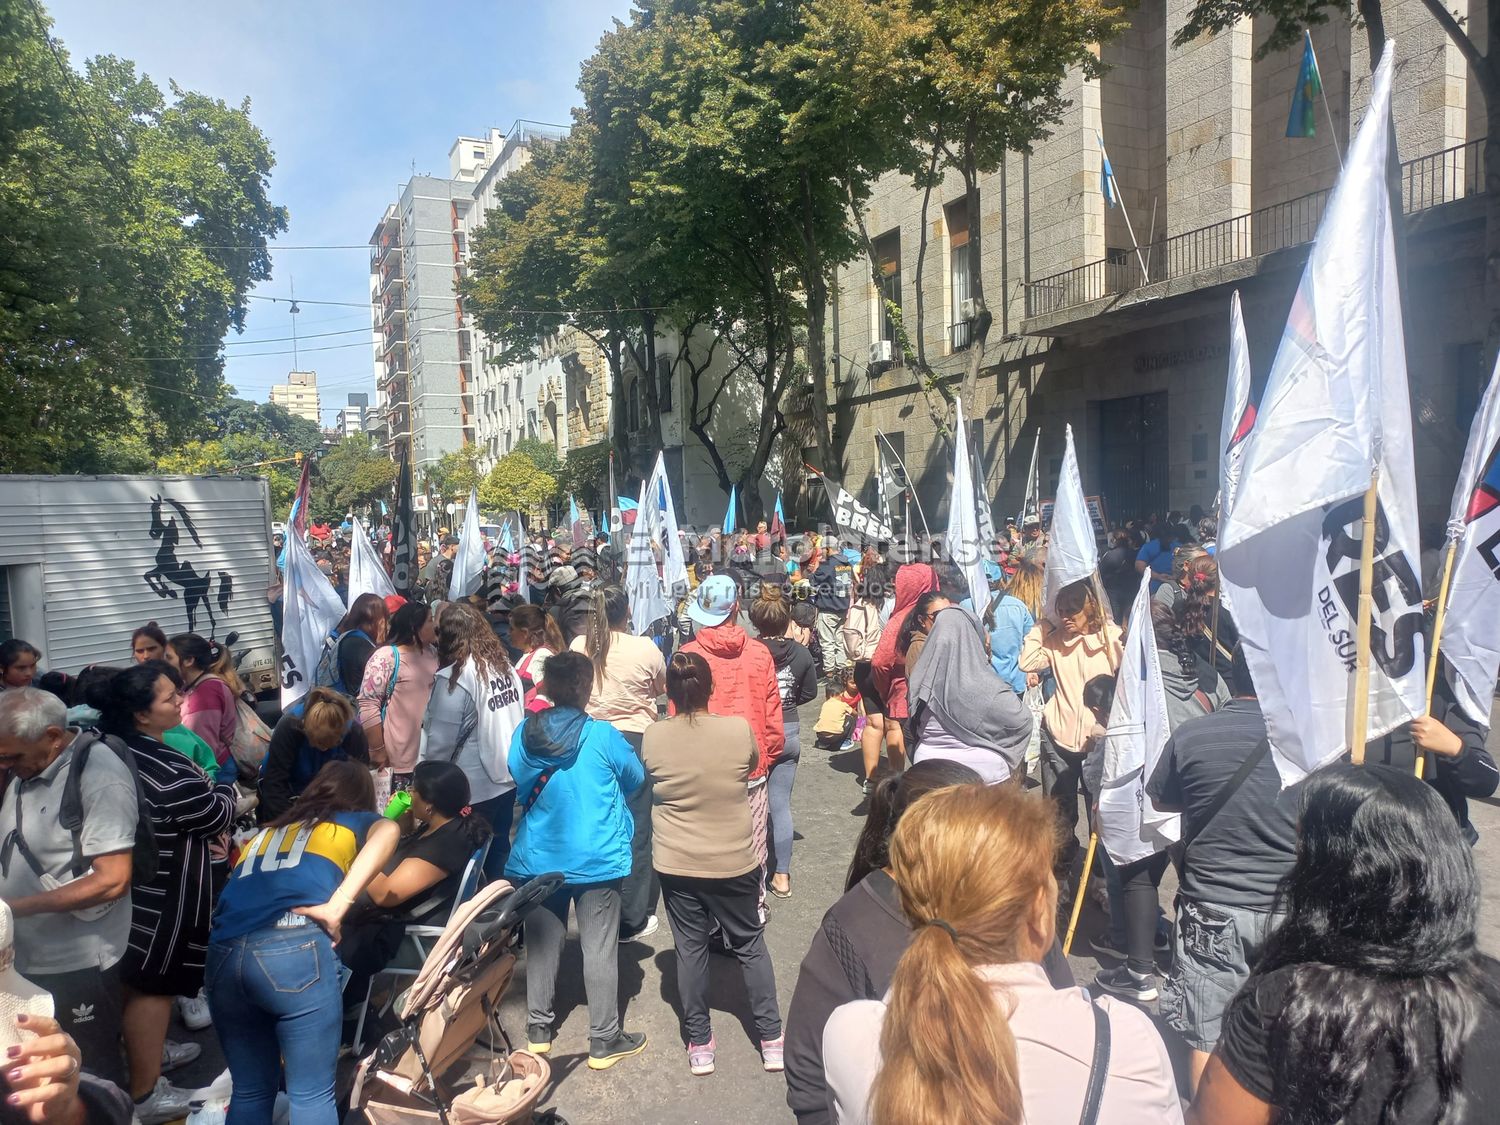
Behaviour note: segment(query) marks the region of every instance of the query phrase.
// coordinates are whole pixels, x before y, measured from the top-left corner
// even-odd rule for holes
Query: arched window
[[[632,380],[627,400],[627,429],[633,432],[640,429],[641,404],[639,380]]]

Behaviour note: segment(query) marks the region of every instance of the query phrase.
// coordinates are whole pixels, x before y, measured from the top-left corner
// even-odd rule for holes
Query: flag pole
[[[1096,131],[1096,135],[1102,156],[1109,170],[1108,177],[1117,199],[1140,266],[1145,284],[1150,284],[1149,270],[1129,217],[1128,209],[1113,171],[1112,164],[1108,159],[1107,150],[1102,139],[1102,135]]]
[[[916,505],[924,528],[924,537],[929,540],[932,538],[919,498],[915,495],[911,476],[901,457],[897,453],[887,437],[881,431],[876,430],[877,438],[884,441],[891,454],[901,467],[906,486],[905,490]]]
[[[1075,894],[1070,917],[1063,946],[1063,951],[1066,957],[1069,953],[1081,912],[1081,908],[1086,894],[1087,883],[1098,843],[1098,831],[1091,831],[1082,869]]]
[[[1443,630],[1458,539],[1450,537],[1445,554],[1444,567],[1436,605],[1426,682],[1425,715],[1430,716],[1438,668],[1441,635]],[[1419,779],[1424,776],[1427,754],[1418,751],[1415,763],[1415,774]]]
[[[1357,650],[1351,722],[1350,748],[1351,762],[1355,765],[1364,765],[1368,719],[1369,681],[1370,675],[1373,572],[1379,467],[1378,462],[1371,474],[1370,483],[1364,495],[1356,629]]]

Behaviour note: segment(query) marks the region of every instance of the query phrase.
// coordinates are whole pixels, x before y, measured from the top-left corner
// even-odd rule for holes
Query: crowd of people
[[[1474,1122],[1500,1097],[1482,1057],[1500,1034],[1500,974],[1475,943],[1478,892],[1467,803],[1500,781],[1484,738],[1440,690],[1431,715],[1372,745],[1367,766],[1329,766],[1295,788],[1282,787],[1232,617],[1218,602],[1212,518],[1175,514],[1114,532],[1097,574],[1042,602],[1047,537],[1035,520],[998,534],[981,598],[936,543],[905,553],[808,532],[790,541],[766,529],[683,539],[690,581],[672,612],[638,637],[610,540],[534,536],[509,555],[497,549],[479,595],[445,601],[457,539],[440,534],[411,597],[356,596],[329,636],[308,692],[262,731],[225,647],[144,623],[121,647],[121,666],[39,672],[45,655],[21,640],[0,644],[0,896],[15,915],[15,967],[53,996],[57,1012],[10,1086],[79,1068],[129,1097],[89,1102],[154,1125],[185,1115],[192,1096],[165,1076],[197,1056],[198,1044],[169,1039],[174,1002],[189,1029],[215,1028],[233,1082],[230,1125],[266,1122],[283,1088],[295,1123],[335,1121],[337,1062],[410,923],[445,920],[471,866],[514,883],[557,872],[563,883],[524,923],[527,1049],[548,1055],[559,1034],[556,999],[570,913],[575,917],[588,1011],[587,1067],[603,1071],[648,1048],[644,1032],[628,1028],[618,989],[620,947],[671,927],[682,1043],[691,1075],[713,1074],[718,1043],[706,1000],[711,953],[737,961],[763,1069],[785,1073],[787,1103],[800,1122]],[[1132,863],[1078,861],[1097,808],[1127,607],[1148,572],[1171,738],[1144,789],[1157,810],[1182,814],[1181,844]],[[773,900],[794,896],[794,788],[805,742],[856,761],[863,821],[842,896],[825,913],[783,1014],[766,936]],[[1079,896],[1097,903],[1096,976],[1081,988],[1062,949],[1060,920]],[[1171,866],[1179,889],[1165,911],[1160,888]],[[805,740],[798,715],[814,703],[820,717]],[[1425,780],[1412,772],[1418,752],[1432,756]],[[1159,1024],[1139,1006],[1160,999]]]

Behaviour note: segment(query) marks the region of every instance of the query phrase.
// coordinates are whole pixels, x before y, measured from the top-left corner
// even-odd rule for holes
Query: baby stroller
[[[438,939],[399,1006],[400,1027],[390,1032],[358,1066],[350,1103],[372,1125],[508,1125],[534,1121],[534,1110],[549,1086],[550,1068],[544,1057],[513,1049],[499,1022],[497,1008],[513,974],[518,930],[527,915],[563,884],[562,874],[545,874],[516,889],[503,879],[487,885],[458,909]],[[468,1078],[472,1065],[481,1069],[477,1077]]]

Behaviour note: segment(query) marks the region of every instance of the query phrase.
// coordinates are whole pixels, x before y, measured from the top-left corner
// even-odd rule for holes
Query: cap
[[[393,614],[399,609],[407,603],[407,599],[399,594],[386,595],[383,600],[389,614]]]
[[[552,573],[548,582],[549,587],[556,588],[570,585],[578,581],[578,575],[576,569],[568,564],[556,568]]]
[[[710,627],[722,624],[728,619],[738,600],[738,587],[730,575],[711,575],[702,582],[688,604],[687,611],[690,618],[699,625]]]

